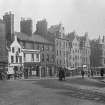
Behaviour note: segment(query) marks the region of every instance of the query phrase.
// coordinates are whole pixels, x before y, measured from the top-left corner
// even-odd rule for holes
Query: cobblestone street
[[[85,89],[81,89],[75,85],[74,86],[73,80],[79,87],[79,84],[81,80],[83,84],[80,85],[83,86],[84,82],[86,86],[86,80],[82,80],[79,78],[75,79],[69,79],[65,81],[60,81],[52,79],[48,80],[37,80],[30,81],[26,80],[24,81],[18,80],[4,81],[0,81],[0,105],[104,105],[105,103],[105,94],[97,91],[97,92],[90,90]],[[101,84],[100,86],[103,86],[102,89],[104,86],[104,83],[99,83]],[[87,82],[88,85],[91,82]],[[78,80],[76,83],[75,81],[78,79]],[[77,83],[78,81],[78,85]],[[93,84],[95,84],[94,82]],[[102,87],[98,87],[100,88]]]

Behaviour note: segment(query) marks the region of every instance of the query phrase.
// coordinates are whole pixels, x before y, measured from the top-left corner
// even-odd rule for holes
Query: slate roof
[[[54,44],[52,42],[42,36],[37,34],[33,34],[32,36],[27,36],[29,35],[19,32],[15,32],[16,36],[17,34],[18,39],[26,41],[30,41],[43,43],[47,43]]]

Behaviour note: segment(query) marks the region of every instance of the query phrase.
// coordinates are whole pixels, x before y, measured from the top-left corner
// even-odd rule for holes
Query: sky
[[[105,0],[0,0],[0,17],[1,19],[5,12],[12,11],[13,14],[14,12],[15,20],[15,31],[19,31],[20,27],[19,22],[20,24],[21,17],[30,18],[32,18],[33,22],[33,31],[35,31],[36,23],[38,20],[45,19],[45,17],[48,23],[48,28],[49,26],[57,24],[62,23],[65,28],[65,31],[66,33],[71,32],[75,30],[79,36],[84,35],[85,32],[88,32],[90,38],[97,38],[100,34],[101,36],[105,35]]]

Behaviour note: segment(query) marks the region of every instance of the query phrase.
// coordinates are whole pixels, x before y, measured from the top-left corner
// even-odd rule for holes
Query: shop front
[[[33,76],[40,76],[40,72],[39,67],[40,69],[40,63],[32,62],[25,62],[24,65],[24,77],[27,78]]]

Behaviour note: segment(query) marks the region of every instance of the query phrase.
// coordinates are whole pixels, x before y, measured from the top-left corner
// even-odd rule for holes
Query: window
[[[52,46],[52,51],[54,51],[54,46]]]
[[[52,55],[51,58],[51,62],[54,62],[54,55]]]
[[[75,56],[75,60],[77,60],[77,56]]]
[[[56,42],[56,43],[58,47],[58,39]]]
[[[57,65],[58,63],[58,58],[57,60]]]
[[[44,63],[44,54],[42,54],[42,60]]]
[[[66,48],[67,46],[67,41],[66,43]]]
[[[46,50],[48,51],[49,50],[49,46],[46,46]]]
[[[71,58],[71,56],[69,56],[69,61]]]
[[[48,63],[49,61],[49,54],[47,54],[47,59],[46,59]]]
[[[64,46],[65,49],[65,41],[63,46]]]
[[[16,56],[16,63],[18,63],[18,56]]]
[[[36,60],[39,61],[39,54],[36,54]]]
[[[14,47],[12,47],[12,53],[14,53]]]
[[[105,63],[105,58],[104,60],[104,65]]]
[[[18,52],[20,53],[20,48],[18,48]]]
[[[64,59],[64,63],[65,65],[65,61]]]
[[[25,57],[26,59],[26,54],[24,52],[24,61],[26,60]]]
[[[57,57],[58,55],[58,49],[57,51]]]
[[[32,52],[32,61],[34,61],[34,54]]]
[[[60,57],[61,55],[61,49],[60,51]]]
[[[44,45],[42,45],[42,51],[44,51]]]
[[[20,63],[22,63],[22,56],[18,57],[20,58]]]
[[[25,48],[25,42],[22,43],[23,48]]]
[[[39,44],[37,44],[37,50],[39,50]]]
[[[64,52],[64,57],[65,55],[65,50]]]
[[[74,62],[74,58],[73,56],[73,60]]]
[[[60,59],[60,66],[62,62],[61,61]]]
[[[11,56],[11,63],[14,63],[14,58],[15,57]]]
[[[60,42],[60,48],[61,46],[61,40]]]

